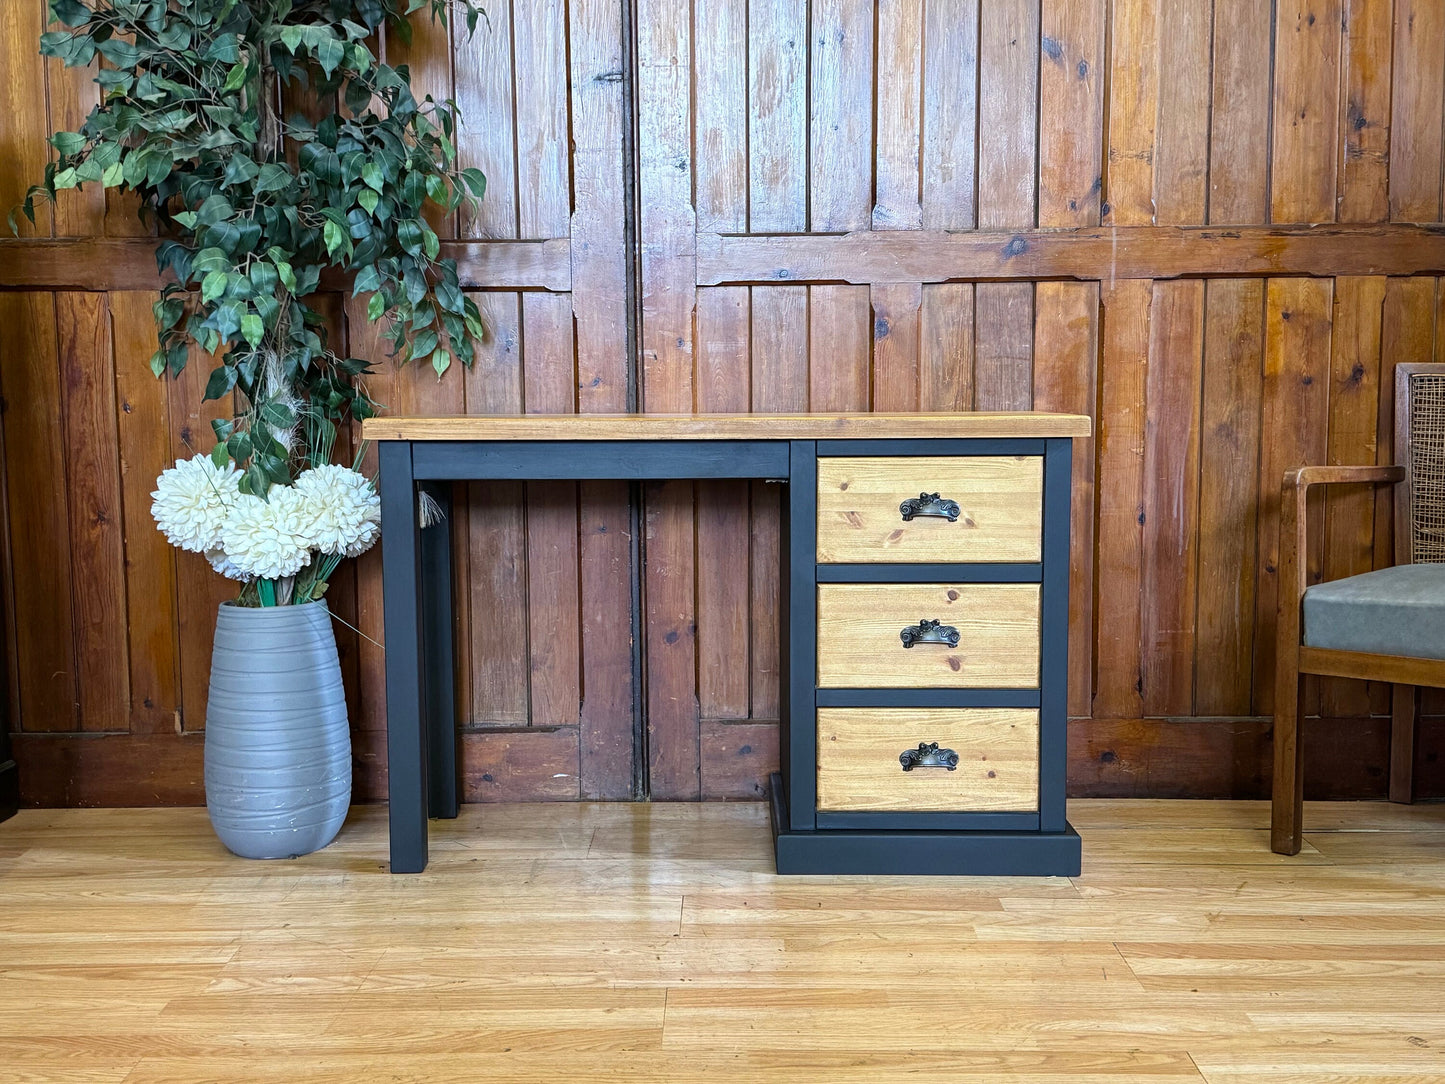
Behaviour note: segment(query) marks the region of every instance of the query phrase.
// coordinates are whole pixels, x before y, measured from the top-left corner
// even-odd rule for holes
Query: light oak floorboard
[[[1317,1081],[1408,1082],[1445,1080],[1445,806],[1362,803],[1310,804],[1304,851],[1290,860],[1268,850],[1267,805],[1256,802],[1074,801],[1070,817],[1085,839],[1080,878],[776,878],[763,807],[752,804],[468,806],[456,822],[432,822],[432,865],[418,877],[387,874],[384,807],[356,807],[336,844],[302,860],[258,864],[228,856],[198,810],[28,810],[0,828],[0,1079],[25,1082],[562,1081],[930,1081],[1160,1084]]]

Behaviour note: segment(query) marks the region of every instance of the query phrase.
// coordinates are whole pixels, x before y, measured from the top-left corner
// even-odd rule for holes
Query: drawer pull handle
[[[934,643],[956,648],[961,638],[957,627],[942,624],[940,620],[921,619],[919,624],[905,627],[900,631],[900,638],[905,649],[911,649],[915,644],[926,643]]]
[[[960,506],[955,501],[942,498],[939,493],[921,492],[917,498],[908,498],[899,505],[903,522],[909,522],[916,517],[928,517],[945,518],[950,522],[956,522],[961,514]]]
[[[949,771],[955,771],[960,758],[955,751],[945,748],[940,748],[937,742],[920,742],[916,749],[905,750],[899,757],[904,772],[909,772],[916,768],[941,767]]]

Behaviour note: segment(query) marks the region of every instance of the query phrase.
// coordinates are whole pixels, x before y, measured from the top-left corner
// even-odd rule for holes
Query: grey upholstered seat
[[[1303,644],[1313,647],[1421,658],[1445,659],[1445,564],[1415,564],[1396,566],[1312,586],[1305,591],[1302,602]]]

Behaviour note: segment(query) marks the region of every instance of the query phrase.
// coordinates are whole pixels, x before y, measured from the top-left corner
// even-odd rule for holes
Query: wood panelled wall
[[[1278,488],[1288,465],[1388,461],[1393,366],[1445,355],[1442,208],[1445,5],[1423,0],[516,0],[495,5],[473,41],[421,27],[405,57],[420,88],[457,99],[468,119],[460,153],[490,178],[481,212],[440,224],[491,329],[476,368],[445,377],[381,366],[372,391],[396,413],[1050,409],[1093,414],[1098,436],[1078,448],[1074,515],[1070,777],[1075,794],[1259,796],[1267,784]],[[202,562],[169,551],[148,517],[148,493],[161,466],[205,442],[204,359],[170,385],[149,378],[153,263],[130,208],[90,193],[64,201],[27,241],[0,240],[0,350],[8,712],[27,801],[125,804],[197,800],[212,608],[226,593]],[[470,799],[751,797],[776,761],[778,491],[774,485],[497,483],[466,488],[453,518],[466,797]],[[0,204],[11,205],[43,167],[47,128],[78,124],[95,88],[34,55],[44,0],[0,0]],[[1389,735],[1383,688],[1321,679],[1308,741],[1312,796],[1383,797]],[[379,561],[373,552],[331,590],[352,701],[360,797],[384,793]],[[1337,575],[1389,562],[1389,497],[1343,490],[1319,508],[1315,573]],[[1417,778],[1442,793],[1445,701],[1428,697]],[[383,359],[373,328],[338,296],[334,330],[353,350]]]

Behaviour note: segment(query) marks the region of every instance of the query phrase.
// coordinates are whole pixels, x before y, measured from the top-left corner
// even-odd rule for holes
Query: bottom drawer
[[[1038,807],[1039,726],[1037,709],[993,709],[824,708],[817,711],[817,807],[819,811],[901,811],[942,812],[1035,811]],[[937,743],[938,749],[906,771],[900,757],[911,749],[916,755],[920,743]]]

